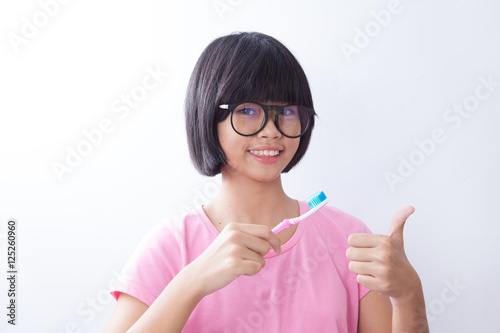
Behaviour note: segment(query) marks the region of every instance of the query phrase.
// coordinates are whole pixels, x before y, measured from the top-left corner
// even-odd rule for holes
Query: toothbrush
[[[313,208],[301,216],[289,219],[284,220],[274,228],[273,227],[272,232],[276,234],[285,229],[302,221],[314,213],[322,207],[328,202],[328,199],[322,190],[320,193],[319,191],[311,195],[307,200],[308,205]]]

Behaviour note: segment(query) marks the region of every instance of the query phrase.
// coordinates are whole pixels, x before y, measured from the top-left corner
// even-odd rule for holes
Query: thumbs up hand
[[[348,242],[351,247],[347,249],[346,256],[350,260],[349,269],[356,274],[358,283],[374,291],[392,298],[400,298],[408,293],[408,291],[420,286],[420,280],[416,272],[408,260],[404,251],[403,231],[406,220],[415,210],[413,206],[407,206],[396,213],[392,219],[388,235],[364,234],[351,234],[348,239]]]

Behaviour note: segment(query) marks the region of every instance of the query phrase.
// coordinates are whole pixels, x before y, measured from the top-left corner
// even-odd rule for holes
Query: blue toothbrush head
[[[307,204],[312,208],[316,207],[317,206],[326,200],[327,200],[327,198],[323,191],[319,191],[311,195],[307,200]]]

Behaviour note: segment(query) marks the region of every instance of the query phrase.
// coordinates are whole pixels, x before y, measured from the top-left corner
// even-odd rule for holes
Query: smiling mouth
[[[279,150],[249,150],[250,153],[256,156],[263,157],[272,157],[277,156],[281,153],[280,152]]]

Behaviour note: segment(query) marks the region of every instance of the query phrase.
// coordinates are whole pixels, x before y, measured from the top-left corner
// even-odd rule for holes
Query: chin
[[[269,164],[256,164],[251,160],[244,165],[232,163],[231,161],[227,161],[227,163],[224,167],[225,171],[229,175],[236,177],[245,177],[259,182],[268,183],[272,182],[280,178],[282,172],[288,164],[282,165],[285,163]]]
[[[250,177],[256,180],[261,182],[268,183],[272,182],[281,177],[281,170],[280,172],[274,171],[270,172],[265,172],[253,173]]]

